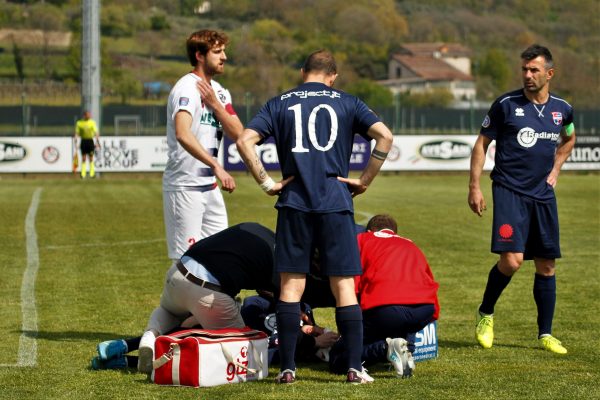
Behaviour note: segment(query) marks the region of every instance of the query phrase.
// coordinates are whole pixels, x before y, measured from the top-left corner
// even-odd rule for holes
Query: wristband
[[[383,152],[376,149],[374,149],[371,154],[372,157],[379,160],[384,161],[386,160],[388,154],[387,152]]]
[[[260,184],[260,187],[263,191],[268,193],[275,185],[276,184],[274,180],[273,179],[269,177],[269,178]]]

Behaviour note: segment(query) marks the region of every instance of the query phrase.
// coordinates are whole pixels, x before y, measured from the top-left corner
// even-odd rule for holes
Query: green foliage
[[[253,19],[252,13],[254,9],[255,5],[254,6],[255,1],[251,0],[219,0],[221,1],[211,2],[213,16],[222,16],[226,15],[230,18],[237,19],[243,21],[247,21]]]
[[[112,70],[106,83],[104,89],[109,95],[120,97],[120,104],[128,104],[131,99],[139,97],[142,95],[143,91],[142,83],[128,70],[120,69],[121,68]]]
[[[370,80],[364,79],[358,79],[343,88],[344,90],[358,97],[366,103],[370,108],[389,107],[393,105],[393,96],[390,90]]]
[[[69,3],[70,0],[45,0],[45,2],[46,2],[55,6],[56,6],[60,7],[65,5]]]
[[[537,19],[538,18],[544,20],[549,13],[550,9],[550,4],[549,0],[510,0],[505,2],[505,6],[509,9],[516,15],[525,21],[529,19],[531,15],[535,15]]]
[[[81,38],[79,35],[75,35],[72,40],[70,47],[65,58],[66,68],[65,75],[65,79],[72,82],[81,82]],[[111,81],[113,75],[121,73],[119,69],[114,67],[112,58],[108,51],[108,46],[106,46],[105,39],[103,39],[100,48],[101,56],[100,58],[102,81]]]
[[[509,67],[509,63],[506,56],[502,50],[496,48],[492,48],[487,51],[484,56],[479,65],[478,74],[490,77],[492,82],[499,92],[507,91],[510,80],[511,74],[511,68]]]
[[[28,11],[30,21],[29,26],[34,29],[40,29],[44,31],[63,31],[66,27],[66,17],[60,8],[48,3],[41,2],[32,5]]]
[[[15,69],[18,77],[22,82],[25,78],[24,65],[21,50],[17,44],[16,44],[13,39],[13,43],[12,50]]]
[[[252,26],[248,40],[253,42],[262,48],[263,51],[268,54],[279,63],[284,65],[288,63],[290,54],[293,52],[295,44],[292,38],[292,33],[278,21],[270,19],[262,19],[255,22]]]
[[[427,92],[421,93],[406,93],[400,94],[400,102],[403,107],[413,107],[417,108],[430,107],[442,107],[440,108],[448,107],[454,99],[453,95],[448,89],[442,88],[435,88]]]
[[[9,2],[0,2],[0,27],[5,28],[7,27],[16,28],[24,25],[24,17],[22,9],[19,5]]]
[[[180,5],[180,15],[184,16],[188,16],[188,17],[193,15],[194,9],[200,2],[196,0],[181,0],[179,1]]]
[[[129,37],[139,30],[148,29],[150,28],[150,22],[142,13],[134,9],[132,5],[123,6],[121,5],[109,5],[102,8],[100,28],[103,35],[114,37]]]
[[[473,49],[472,58],[476,63],[476,85],[485,89],[477,97],[489,98],[488,90],[499,92],[520,84],[517,55],[527,46],[535,42],[549,46],[555,55],[558,67],[551,89],[560,94],[567,94],[577,108],[600,106],[600,99],[597,95],[597,65],[600,58],[600,15],[597,0],[509,0],[505,1],[481,0],[283,0],[229,0],[211,1],[210,12],[194,15],[194,9],[204,2],[196,0],[132,0],[128,2],[106,0],[102,2],[101,29],[109,54],[121,53],[123,57],[139,57],[150,60],[166,56],[184,56],[183,43],[191,31],[203,28],[225,30],[233,40],[227,51],[229,59],[226,71],[242,71],[242,78],[223,76],[218,80],[228,82],[230,91],[243,94],[250,91],[256,99],[268,98],[297,81],[297,71],[308,53],[324,47],[335,54],[341,74],[338,81],[342,87],[360,79],[378,80],[387,78],[387,60],[403,43],[440,41],[461,43]],[[70,30],[77,36],[81,29],[81,0],[49,0],[43,1],[0,1],[0,27],[6,28],[54,30]],[[72,51],[67,57],[42,48],[41,77],[76,80],[79,69],[73,68]],[[121,66],[130,69],[143,80],[163,80],[169,71],[150,62],[142,65],[131,63]],[[65,64],[70,72],[64,76]],[[11,42],[0,43],[8,48]]]
[[[155,31],[161,31],[170,29],[170,25],[165,14],[156,14],[150,17],[150,25],[152,30]]]

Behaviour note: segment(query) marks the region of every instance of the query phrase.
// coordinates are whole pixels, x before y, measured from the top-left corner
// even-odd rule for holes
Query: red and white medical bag
[[[156,384],[181,386],[204,387],[264,379],[268,374],[267,356],[268,338],[265,333],[247,327],[239,329],[207,330],[191,329],[157,337],[155,344],[155,357],[151,378]]]

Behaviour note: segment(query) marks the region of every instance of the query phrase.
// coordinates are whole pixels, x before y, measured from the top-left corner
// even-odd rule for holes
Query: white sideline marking
[[[44,249],[54,250],[57,249],[73,248],[88,247],[104,247],[121,246],[143,244],[161,242],[165,242],[166,239],[163,238],[161,239],[141,240],[137,241],[129,241],[102,243],[84,243],[69,245],[53,245],[43,246]]]
[[[30,206],[25,221],[27,264],[23,277],[21,288],[22,332],[19,341],[18,359],[16,364],[0,364],[3,367],[35,367],[37,364],[37,335],[38,331],[37,320],[37,313],[35,297],[35,284],[37,272],[39,268],[39,253],[37,241],[37,235],[35,227],[35,220],[42,188],[37,188],[34,192]]]
[[[362,225],[366,225],[371,218],[375,216],[375,214],[373,214],[366,212],[359,211],[355,211],[355,215],[357,216],[359,215],[363,217],[362,219],[355,218],[355,222],[358,224]]]

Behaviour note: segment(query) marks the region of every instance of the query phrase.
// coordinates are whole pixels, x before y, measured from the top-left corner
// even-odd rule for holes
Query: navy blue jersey
[[[283,177],[295,176],[294,180],[285,186],[275,207],[288,207],[307,212],[326,212],[353,211],[352,198],[346,184],[338,181],[337,176],[348,177],[349,163],[352,150],[354,135],[359,134],[371,141],[366,131],[374,124],[380,120],[360,99],[321,83],[309,82],[269,100],[246,127],[262,134],[263,140],[270,136],[274,136]]]
[[[553,167],[555,154],[562,127],[573,122],[573,107],[564,100],[551,94],[546,104],[532,104],[525,95],[522,88],[499,97],[492,105],[482,124],[481,133],[496,142],[495,166],[491,174],[492,180],[514,191],[541,201],[554,198],[553,187],[545,182]]]

